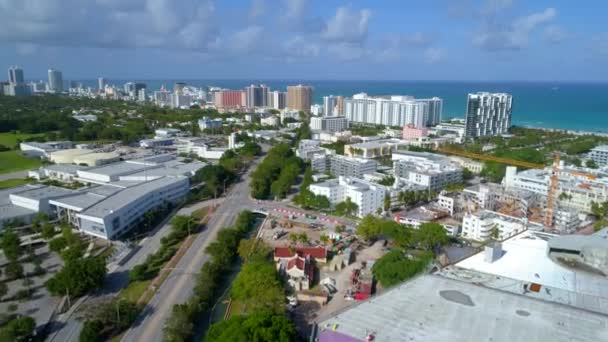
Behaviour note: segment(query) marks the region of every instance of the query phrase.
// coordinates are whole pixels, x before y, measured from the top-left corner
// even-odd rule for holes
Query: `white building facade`
[[[504,93],[495,93],[479,92],[481,93],[468,94],[467,108],[465,117],[466,137],[471,138],[487,137],[496,136],[507,133],[511,127],[512,105],[512,95]]]
[[[402,127],[406,125],[411,124],[417,127],[424,127],[430,124],[435,124],[441,119],[442,105],[442,100],[438,98],[417,100],[410,96],[370,97],[366,93],[355,94],[352,98],[344,99],[344,115],[350,122]]]
[[[356,178],[346,177],[341,176],[337,179],[333,179],[320,183],[310,185],[310,191],[316,195],[322,195],[328,198],[332,205],[343,202],[348,198],[358,206],[357,216],[362,217],[368,214],[376,213],[378,208],[382,209],[384,205],[384,199],[387,193],[387,189],[381,185]]]

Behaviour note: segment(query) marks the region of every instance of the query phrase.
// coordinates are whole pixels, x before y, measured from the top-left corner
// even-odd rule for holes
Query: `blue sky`
[[[216,79],[221,78],[254,79],[490,80],[547,80],[608,81],[608,23],[605,18],[608,8],[606,0],[573,1],[569,0],[420,0],[353,0],[348,2],[329,0],[250,0],[244,1],[208,0],[0,0],[0,69],[5,70],[12,65],[22,65],[28,79],[45,77],[47,68],[63,70],[65,80],[101,77],[128,79]]]

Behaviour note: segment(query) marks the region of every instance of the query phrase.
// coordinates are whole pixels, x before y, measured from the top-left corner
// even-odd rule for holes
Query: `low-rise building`
[[[475,174],[479,174],[483,170],[484,164],[484,163],[466,158],[455,156],[449,156],[448,158],[454,163],[458,165],[462,168],[464,169],[465,168]]]
[[[598,170],[592,170],[580,168],[568,167],[562,167],[558,177],[557,196],[557,201],[560,206],[564,208],[572,208],[587,213],[592,213],[591,208],[593,203],[602,203],[608,201],[608,175]],[[503,182],[504,186],[508,189],[524,190],[537,194],[546,198],[549,189],[551,174],[551,166],[542,170],[530,169],[518,172],[516,167],[510,166],[506,168],[506,173]]]
[[[155,138],[159,139],[175,137],[181,136],[182,132],[180,129],[170,128],[160,128],[155,130]]]
[[[310,128],[313,130],[325,131],[330,132],[340,132],[348,129],[348,121],[345,117],[339,116],[327,116],[323,117],[311,117],[310,122]]]
[[[402,134],[402,138],[405,140],[411,140],[420,138],[428,136],[429,133],[428,128],[424,127],[417,127],[412,124],[408,124],[403,127]]]
[[[74,158],[73,162],[78,165],[93,166],[99,166],[116,162],[120,160],[120,155],[115,152],[98,152],[96,153],[83,154]]]
[[[403,178],[412,183],[426,187],[434,191],[438,191],[450,184],[462,183],[462,169],[452,164],[447,157],[441,155],[425,152],[400,151],[392,154],[393,164],[393,170],[395,177]]]
[[[321,195],[327,197],[332,205],[349,200],[357,205],[357,216],[362,217],[368,214],[373,214],[379,209],[383,209],[385,197],[388,195],[387,188],[381,185],[363,180],[363,179],[344,177],[341,176],[337,179],[331,179],[321,183],[311,184],[309,190],[316,195]]]
[[[199,129],[203,130],[208,129],[217,128],[221,127],[223,124],[223,120],[221,119],[213,119],[206,117],[204,117],[198,120]]]
[[[61,165],[54,164],[56,165],[48,165],[28,172],[28,177],[33,178],[38,180],[47,179],[56,180],[62,182],[70,183],[74,181],[77,176],[77,171],[86,169],[86,167],[84,166],[67,164]]]
[[[336,177],[340,176],[362,178],[364,174],[376,172],[379,163],[373,160],[357,158],[334,154],[326,156],[326,170],[334,176]]]
[[[38,142],[24,142],[20,143],[20,149],[25,155],[33,157],[48,158],[52,152],[65,149],[69,149],[73,148],[74,144],[70,141],[56,141],[52,142],[46,142],[42,143]]]
[[[135,185],[122,190],[94,204],[77,214],[80,230],[85,233],[106,239],[114,239],[129,231],[140,223],[145,213],[155,208],[169,204],[174,205],[185,197],[189,190],[189,182],[187,177],[164,177]]]
[[[151,139],[146,139],[140,140],[139,145],[140,143],[140,147],[145,148],[155,148],[163,146],[170,146],[174,144],[175,139],[171,137],[167,137],[169,138]]]
[[[608,145],[601,145],[593,148],[589,153],[589,158],[590,158],[599,166],[604,166],[608,165]]]
[[[274,115],[270,115],[270,116],[261,119],[260,122],[262,126],[278,126],[279,124],[279,119],[278,117]]]
[[[531,222],[525,217],[521,218],[505,215],[500,213],[487,210],[483,210],[473,213],[465,213],[462,224],[462,237],[473,240],[480,241],[486,241],[492,239],[503,240],[529,229],[534,230],[542,231],[544,228],[542,224]]]
[[[366,158],[375,158],[389,156],[394,152],[396,152],[399,146],[406,146],[408,142],[398,139],[390,138],[392,139],[379,139],[348,145],[345,146],[345,155]]]

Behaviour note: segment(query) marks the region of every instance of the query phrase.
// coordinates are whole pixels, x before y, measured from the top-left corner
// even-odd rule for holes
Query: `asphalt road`
[[[160,246],[160,240],[169,233],[171,228],[170,221],[174,215],[170,215],[161,223],[160,228],[155,231],[152,235],[141,240],[134,251],[132,256],[122,265],[108,265],[110,269],[106,278],[103,290],[96,294],[82,298],[67,312],[58,317],[51,327],[51,334],[47,337],[47,341],[77,341],[82,327],[82,322],[78,310],[86,305],[87,303],[105,296],[115,296],[123,288],[128,284],[128,272],[135,266],[144,262],[147,257],[158,250]],[[200,202],[190,206],[180,209],[175,215],[189,215],[194,211],[203,207],[217,203],[221,203],[222,199]]]
[[[2,181],[10,179],[19,179],[26,178],[28,174],[28,170],[24,170],[26,171],[18,171],[9,173],[1,174],[0,175],[0,181]]]
[[[206,247],[214,240],[221,229],[231,226],[240,212],[245,209],[255,208],[255,202],[249,196],[250,173],[254,170],[258,159],[246,174],[242,175],[241,180],[230,189],[211,217],[205,230],[201,232],[188,250],[152,298],[136,322],[123,336],[122,341],[162,341],[162,330],[165,322],[171,313],[174,304],[186,302],[193,294],[196,274],[210,258],[205,252]]]

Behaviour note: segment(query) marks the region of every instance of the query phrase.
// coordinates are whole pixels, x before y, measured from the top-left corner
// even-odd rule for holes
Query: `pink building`
[[[240,108],[245,106],[245,94],[243,91],[233,90],[221,90],[223,91],[216,92],[214,96],[214,103],[218,109],[235,108]]]
[[[428,136],[428,129],[424,127],[420,128],[415,127],[413,124],[409,124],[403,127],[402,138],[405,140],[411,140],[419,138]]]

